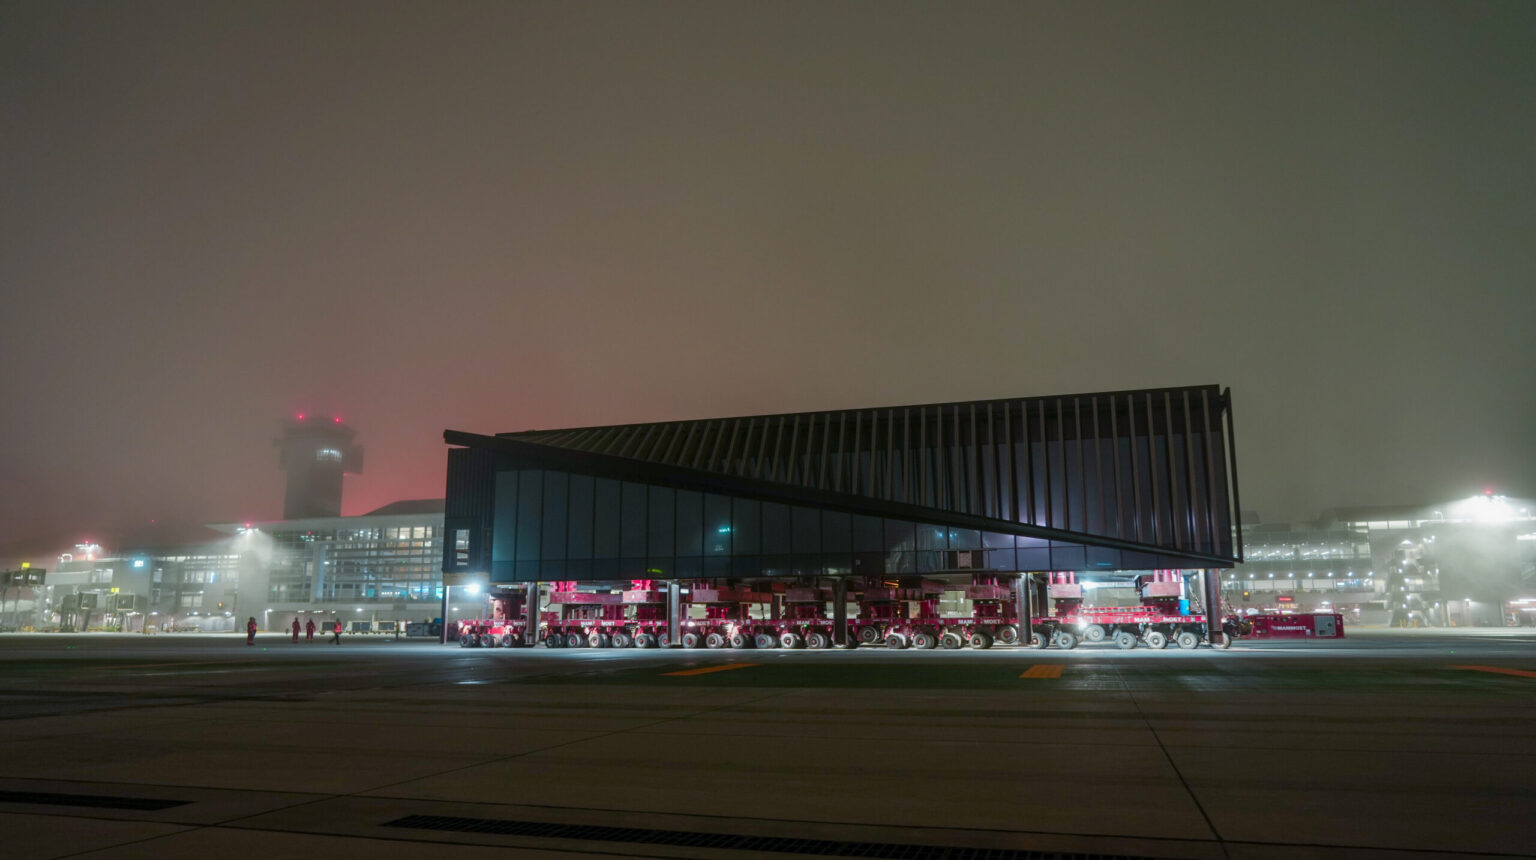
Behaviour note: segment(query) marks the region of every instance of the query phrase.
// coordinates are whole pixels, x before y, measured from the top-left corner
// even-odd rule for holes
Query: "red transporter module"
[[[689,604],[703,606],[704,619],[681,619],[681,644],[688,648],[722,648],[728,645],[733,648],[774,647],[777,643],[777,634],[770,623],[751,618],[750,607],[755,604],[769,604],[773,598],[769,593],[749,591],[747,587],[706,581],[692,582],[688,589]]]
[[[1075,648],[1080,640],[1095,643],[1109,640],[1124,650],[1134,648],[1141,642],[1154,649],[1164,649],[1171,641],[1191,650],[1207,639],[1205,616],[1180,613],[1181,575],[1179,571],[1164,570],[1136,577],[1141,604],[1133,607],[1083,607],[1082,585],[1076,581],[1076,573],[1053,572],[1049,574],[1048,596],[1055,603],[1055,614],[1035,620],[1030,643],[1033,648],[1042,649],[1053,645],[1063,649]],[[1226,648],[1230,641],[1224,636],[1219,647]]]
[[[972,613],[966,616],[944,616],[937,610],[940,597],[955,587],[941,582],[918,578],[903,578],[894,586],[878,579],[867,579],[859,597],[860,611],[854,623],[858,643],[869,645],[883,643],[887,648],[957,649],[967,645],[977,649],[990,648],[994,642],[1009,645],[1019,642],[1015,590],[995,575],[978,574],[963,588],[965,597],[972,603]]]
[[[579,591],[575,582],[552,582],[548,602],[553,612],[545,613],[539,636],[546,646],[550,648],[616,645],[629,646],[628,628],[622,594]]]
[[[457,622],[459,647],[519,647],[532,644],[528,637],[526,606],[527,591],[523,589],[505,589],[495,588],[488,592],[491,613],[488,619],[461,620]]]
[[[1262,639],[1331,639],[1344,638],[1343,614],[1335,613],[1277,614],[1229,617],[1223,626],[1228,635],[1241,638]]]

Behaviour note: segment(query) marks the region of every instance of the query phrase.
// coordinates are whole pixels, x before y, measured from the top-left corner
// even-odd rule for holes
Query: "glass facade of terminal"
[[[1134,569],[1156,566],[1157,558],[1145,554],[791,504],[532,467],[497,472],[490,577],[493,582],[756,576],[885,575],[992,571]]]
[[[267,597],[274,605],[331,601],[393,603],[436,600],[440,595],[441,526],[415,523],[404,525],[364,525],[335,528],[277,528],[270,534],[274,544]]]

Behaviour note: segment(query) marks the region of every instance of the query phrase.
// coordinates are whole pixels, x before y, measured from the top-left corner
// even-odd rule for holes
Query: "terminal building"
[[[898,582],[989,573],[1066,572],[1109,578],[1150,571],[1209,571],[1232,567],[1242,556],[1233,527],[1238,500],[1230,393],[1216,386],[1192,387],[480,435],[450,430],[442,565],[448,582],[492,586],[560,582],[598,587],[629,582]],[[1200,578],[1200,589],[1214,588],[1215,575]],[[1214,607],[1214,590],[1194,599]]]

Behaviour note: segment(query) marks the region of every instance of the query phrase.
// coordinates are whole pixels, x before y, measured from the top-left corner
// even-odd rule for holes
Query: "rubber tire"
[[[858,629],[857,640],[860,644],[873,645],[879,642],[881,638],[878,628],[871,626],[866,626]]]
[[[1098,643],[1102,642],[1106,639],[1107,633],[1103,625],[1094,624],[1084,628],[1083,633],[1083,641],[1089,643]]]
[[[613,647],[618,648],[627,648],[633,646],[633,638],[625,631],[615,631],[611,637]]]
[[[779,646],[786,649],[803,649],[806,645],[805,639],[800,634],[786,631],[779,636]]]
[[[1166,634],[1156,630],[1146,632],[1143,638],[1149,648],[1156,650],[1160,650],[1166,648],[1168,643],[1168,638]]]
[[[906,637],[902,634],[898,632],[891,632],[885,638],[885,647],[894,650],[902,650],[908,647],[908,642]]]
[[[671,645],[669,634],[666,632],[661,632],[654,635],[656,647],[661,648],[667,648]]]
[[[458,643],[460,648],[469,648],[476,647],[477,643],[477,638],[473,636],[467,636],[461,634],[458,638]]]
[[[499,646],[502,647],[511,648],[521,646],[521,636],[510,633],[505,633],[500,637]]]
[[[566,647],[576,648],[577,647],[585,647],[586,643],[585,637],[578,633],[573,632],[566,635]]]
[[[560,634],[554,633],[547,633],[543,641],[546,648],[556,648],[563,647],[563,638]]]
[[[735,649],[744,649],[751,648],[753,644],[753,639],[739,632],[738,632],[731,635],[730,640],[731,647]]]
[[[657,647],[657,640],[655,636],[648,632],[642,631],[635,634],[635,647],[642,649]]]
[[[981,630],[977,630],[972,632],[968,640],[970,647],[974,649],[981,650],[989,649],[993,643],[993,637],[985,631]]]
[[[587,641],[587,646],[594,648],[607,648],[612,647],[612,642],[611,637],[596,631],[594,631],[588,634]]]
[[[703,644],[704,638],[694,631],[689,631],[682,634],[681,639],[682,646],[687,649],[699,649]]]
[[[1137,638],[1134,634],[1128,631],[1122,630],[1116,632],[1113,637],[1115,645],[1122,650],[1131,650],[1135,648],[1138,643]]]
[[[912,646],[917,649],[924,650],[933,650],[937,645],[938,641],[938,637],[931,632],[924,630],[914,633],[912,639]]]
[[[806,646],[815,650],[824,650],[831,647],[832,642],[830,637],[827,633],[820,631],[814,630],[807,633],[806,638]]]
[[[994,639],[998,644],[1007,645],[1013,645],[1018,644],[1019,638],[1019,631],[1017,626],[1013,625],[1004,625],[996,628]]]
[[[1044,650],[1049,647],[1050,639],[1048,635],[1038,632],[1032,632],[1030,642],[1028,647],[1034,650]]]
[[[493,648],[497,646],[498,642],[497,638],[490,633],[480,634],[480,647],[489,648]]]
[[[1193,632],[1185,630],[1178,633],[1174,639],[1179,648],[1186,650],[1192,650],[1198,647],[1200,643],[1200,637]]]
[[[720,649],[724,648],[729,644],[726,637],[717,631],[713,631],[705,635],[705,647],[709,649]]]
[[[962,648],[964,644],[964,639],[958,633],[952,632],[945,632],[940,638],[940,646],[947,650],[954,650]]]
[[[771,649],[779,646],[778,639],[772,633],[756,633],[753,638],[754,647],[761,649]]]

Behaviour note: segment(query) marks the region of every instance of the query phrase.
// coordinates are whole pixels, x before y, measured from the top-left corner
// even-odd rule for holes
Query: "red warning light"
[[[339,417],[333,417],[333,422],[338,424],[342,422],[342,419]]]
[[[306,416],[304,413],[298,413],[297,416],[297,420],[301,420],[299,421],[305,420]]]

